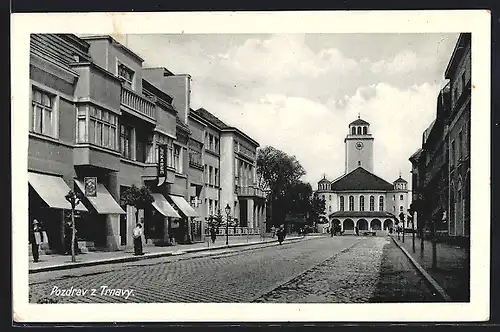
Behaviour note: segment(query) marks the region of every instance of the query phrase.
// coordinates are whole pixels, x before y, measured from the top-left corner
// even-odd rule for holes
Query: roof
[[[399,177],[399,178],[394,181],[394,183],[409,183],[400,176]]]
[[[324,178],[323,178],[317,183],[330,182],[328,179]]]
[[[141,57],[136,53],[126,46],[117,41],[116,39],[109,35],[88,35],[86,36],[81,36],[80,38],[86,41],[99,40],[106,40],[110,42],[113,45],[124,50],[127,54],[131,56],[136,60],[142,63],[144,62],[144,59]]]
[[[330,217],[353,217],[357,218],[368,217],[392,218],[395,218],[395,215],[389,212],[383,211],[338,211],[333,213],[332,214],[331,212]]]
[[[214,115],[205,109],[203,108],[198,108],[197,110],[193,110],[193,114],[194,113],[200,116],[207,121],[220,129],[225,129],[230,127],[227,125]]]
[[[448,64],[445,71],[445,79],[451,79],[455,72],[459,62],[464,55],[466,50],[467,46],[470,46],[471,42],[471,33],[460,33],[459,37],[455,45],[455,47],[451,56]]]
[[[343,177],[337,180],[332,183],[332,190],[335,191],[363,190],[393,190],[393,185],[381,178],[366,170],[360,166]]]
[[[350,123],[349,126],[354,125],[368,125],[370,124],[366,121],[359,118],[358,119]]]

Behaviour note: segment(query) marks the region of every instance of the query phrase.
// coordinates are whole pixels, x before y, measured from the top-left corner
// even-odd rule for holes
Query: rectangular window
[[[360,211],[364,211],[365,210],[364,205],[364,196],[360,196],[359,201],[360,207]]]
[[[208,165],[205,164],[204,166],[204,170],[205,184],[208,184],[209,179],[208,178]]]
[[[209,184],[211,185],[213,184],[212,180],[213,168],[212,166],[209,166]]]
[[[214,151],[218,153],[219,153],[219,139],[216,137],[214,137]]]
[[[54,104],[55,96],[41,90],[37,88],[33,87],[32,90],[32,111],[30,124],[31,122],[30,131],[48,136],[55,137],[56,135],[54,128],[55,127]]]
[[[218,200],[215,200],[214,203],[214,214],[218,214],[219,210]]]
[[[369,203],[370,207],[370,211],[374,211],[374,196],[370,196],[370,200]]]
[[[182,173],[182,169],[181,154],[181,147],[177,145],[174,145],[174,167],[177,173]]]
[[[114,114],[105,110],[101,110],[92,105],[82,106],[77,109],[77,120],[76,137],[77,143],[90,143],[114,150],[116,150],[117,122],[117,116]]]
[[[124,84],[128,87],[132,89],[133,87],[134,71],[126,66],[120,63],[118,63],[118,76],[124,80]]]
[[[219,178],[218,170],[216,167],[214,170],[214,184],[215,186],[219,186],[219,181],[218,176]]]
[[[132,131],[132,127],[127,125],[121,125],[120,128],[120,151],[123,157],[127,159],[131,159],[132,157],[131,149]]]
[[[400,195],[400,200],[403,200],[404,198],[404,196],[402,195]]]

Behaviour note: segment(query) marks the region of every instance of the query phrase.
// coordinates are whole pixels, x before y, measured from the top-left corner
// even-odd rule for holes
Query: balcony
[[[238,153],[251,159],[251,160],[255,160],[256,158],[256,151],[248,148],[246,146],[239,144],[235,144],[234,147],[234,152]]]
[[[121,93],[121,105],[124,106],[125,110],[132,114],[141,118],[149,122],[156,123],[156,107],[155,103],[151,100],[124,86],[122,86]]]
[[[267,198],[266,197],[266,193],[261,189],[252,186],[246,187],[244,187],[238,186],[236,192],[238,196],[247,197]]]

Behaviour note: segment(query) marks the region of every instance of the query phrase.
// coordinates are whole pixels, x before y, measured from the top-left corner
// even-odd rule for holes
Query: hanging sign
[[[166,174],[166,152],[165,145],[159,145],[158,148],[158,186],[160,186],[165,182]]]
[[[86,177],[84,178],[85,196],[88,197],[97,197],[97,177]]]

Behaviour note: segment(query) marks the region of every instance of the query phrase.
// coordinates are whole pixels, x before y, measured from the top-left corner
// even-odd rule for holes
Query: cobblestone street
[[[371,238],[345,236],[341,237],[325,237],[271,247],[250,250],[224,249],[215,253],[191,254],[180,257],[168,257],[128,263],[81,268],[30,275],[30,301],[35,302],[41,298],[48,298],[61,303],[138,302],[273,302],[371,302],[374,297],[381,302],[392,296],[387,287],[391,288],[390,283],[385,283],[385,292],[378,291],[381,280],[381,270],[385,248],[394,246],[387,237],[375,237]],[[418,286],[424,300],[432,299],[432,294],[414,271],[412,277],[418,279]],[[402,256],[398,256],[396,269],[401,267]],[[65,292],[72,289],[73,293],[68,296]],[[405,269],[412,269],[408,261]],[[390,265],[394,259],[391,255],[390,262],[385,263]],[[413,280],[410,288],[414,288]]]

